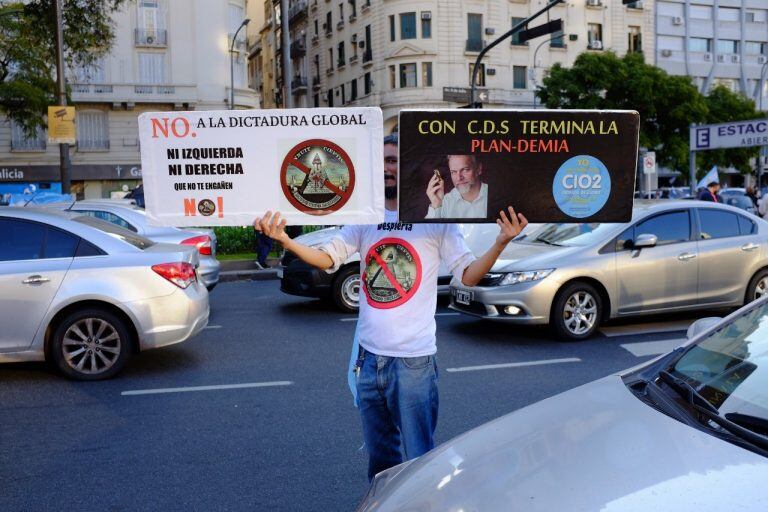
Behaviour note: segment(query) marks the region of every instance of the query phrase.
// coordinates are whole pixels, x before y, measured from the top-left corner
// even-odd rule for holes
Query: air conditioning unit
[[[662,49],[661,52],[662,57],[671,57],[672,54],[672,50],[668,49]]]
[[[359,41],[358,43],[358,47],[362,49],[365,48],[366,42],[364,41]]]
[[[739,63],[740,61],[740,55],[732,55],[731,58],[732,62],[735,63]]]
[[[152,36],[147,36],[145,40],[146,40],[146,44],[153,44],[154,42],[154,37]]]
[[[589,45],[589,49],[598,50],[602,50],[603,48],[603,42],[599,40],[594,40],[596,41],[592,41]]]
[[[602,0],[587,0],[587,6],[594,7],[601,7],[602,5]]]
[[[711,61],[712,59],[712,54],[708,52],[706,53],[704,53],[703,57],[705,61]]]
[[[425,11],[427,12],[421,12],[421,19],[426,20],[430,20],[431,18],[431,12],[429,11]]]
[[[676,16],[672,18],[672,24],[678,26],[683,24],[683,18],[678,16]]]
[[[353,34],[351,38],[351,41],[353,44],[357,42],[358,36],[357,34]]]
[[[717,61],[720,62],[724,62],[725,60],[725,56],[721,54],[719,55],[717,55]]]
[[[495,30],[496,29],[488,27],[490,28],[485,28],[485,34],[488,35],[493,35],[495,34]]]
[[[486,74],[490,76],[494,76],[496,73],[496,69],[494,68],[489,68],[486,70]]]
[[[757,60],[758,64],[765,64],[768,60],[768,58],[765,56],[759,56]]]

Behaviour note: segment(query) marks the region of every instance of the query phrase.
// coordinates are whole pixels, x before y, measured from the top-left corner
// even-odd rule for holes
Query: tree
[[[753,101],[722,86],[717,86],[705,97],[708,108],[707,123],[712,124],[754,119],[765,116],[758,112]],[[744,174],[752,172],[752,167],[749,160],[759,155],[759,147],[750,148],[737,148],[702,151],[698,153],[696,158],[700,169],[699,174],[703,173],[715,165],[719,167],[734,167]]]
[[[31,133],[36,126],[43,126],[47,106],[57,104],[56,69],[56,31],[55,0],[10,1],[0,0],[0,112],[23,126]],[[108,51],[114,38],[114,28],[111,14],[127,0],[64,0],[62,13],[64,26],[64,53],[66,66],[71,69],[80,66],[89,66]]]
[[[598,53],[583,53],[576,60],[572,68],[567,69],[558,64],[552,67],[537,94],[548,108],[618,109],[637,110],[640,114],[640,146],[655,151],[660,165],[682,172],[687,172],[689,161],[689,124],[707,122],[708,108],[707,102],[688,77],[671,76],[659,68],[646,64],[641,54],[628,54],[621,59],[611,52]]]

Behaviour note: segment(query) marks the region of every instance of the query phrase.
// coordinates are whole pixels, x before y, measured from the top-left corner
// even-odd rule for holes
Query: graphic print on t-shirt
[[[411,299],[418,289],[421,281],[422,267],[418,254],[412,246],[403,239],[395,238],[384,238],[375,243],[369,250],[365,258],[365,268],[362,277],[365,292],[369,305],[376,308],[385,309],[397,307]]]

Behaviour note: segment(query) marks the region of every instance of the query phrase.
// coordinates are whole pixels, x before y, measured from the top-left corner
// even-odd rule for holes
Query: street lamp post
[[[245,18],[233,35],[231,44],[230,49],[230,101],[229,108],[234,110],[234,47],[236,40],[237,36],[241,29],[245,27],[249,24],[250,20],[249,18]]]

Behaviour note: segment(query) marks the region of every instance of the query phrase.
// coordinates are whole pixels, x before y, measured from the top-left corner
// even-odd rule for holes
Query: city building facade
[[[71,147],[72,190],[80,198],[100,198],[122,193],[140,183],[141,173],[137,118],[143,111],[228,109],[230,93],[230,45],[233,34],[245,18],[245,0],[135,0],[113,15],[116,38],[109,53],[91,67],[68,70],[67,77],[72,103],[76,108],[77,143]],[[36,185],[38,189],[59,189],[59,145],[47,144],[45,129],[30,137],[18,126],[6,119],[0,119],[0,192]],[[235,108],[254,108],[260,106],[256,91],[247,87],[246,30],[241,30],[235,43],[234,98]]]

